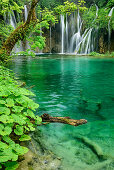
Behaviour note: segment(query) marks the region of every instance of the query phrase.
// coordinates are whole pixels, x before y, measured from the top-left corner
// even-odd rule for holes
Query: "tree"
[[[28,15],[27,20],[26,22],[22,24],[14,30],[6,40],[3,45],[0,51],[0,60],[3,61],[6,59],[6,56],[9,57],[12,50],[16,43],[20,40],[22,41],[23,40],[27,37],[28,37],[30,33],[34,30],[35,26],[39,27],[38,26],[39,22],[37,19],[35,9],[36,6],[40,0],[32,0],[30,9]],[[79,0],[78,4],[76,6],[76,4],[72,2],[73,3],[67,2],[69,1],[64,2],[64,5],[60,5],[55,8],[54,9],[55,14],[57,15],[61,13],[63,14],[67,12],[69,14],[72,12],[70,11],[75,11],[78,7],[81,10],[85,10],[86,8],[84,6],[85,1],[83,0]],[[43,20],[41,24],[46,24],[45,21],[50,22],[53,15],[52,13],[50,19],[48,19],[49,17],[50,12],[45,9],[44,11],[48,12],[44,14],[47,14],[43,16]],[[20,10],[21,7],[16,8],[19,10]],[[54,22],[56,22],[56,20],[54,17]],[[47,19],[46,16],[46,15],[48,15]],[[9,0],[5,0],[7,1]]]
[[[0,122],[0,169],[11,169],[9,170],[16,169],[18,166],[18,160],[19,156],[25,154],[28,150],[27,148],[22,146],[20,142],[26,141],[31,139],[28,133],[35,130],[35,126],[55,122],[67,124],[74,126],[78,126],[87,123],[86,119],[75,120],[68,117],[52,117],[48,114],[44,114],[40,117],[35,115],[34,112],[35,112],[39,105],[29,98],[29,96],[34,96],[34,94],[30,91],[24,88],[22,88],[24,84],[19,85],[19,82],[15,81],[15,79],[11,72],[7,69],[1,66],[0,67]],[[38,21],[36,16],[35,9],[36,6],[39,1],[37,0],[32,0],[30,9],[28,15],[27,21],[16,28],[9,36],[4,43],[0,51],[0,60],[4,61],[6,59],[6,55],[9,56],[14,46],[17,42],[17,41],[22,40],[29,36],[30,32],[32,32],[34,28],[39,29],[39,27],[44,25],[48,27],[48,25],[51,21],[53,24],[56,20],[57,19],[53,16],[53,12],[46,9],[43,12],[42,18],[42,22]],[[65,12],[65,8],[68,13],[72,12],[70,10],[74,10],[78,7],[73,4],[71,5],[71,9],[68,8],[69,4],[68,2],[63,6],[58,7],[60,8],[55,9],[56,13]],[[6,7],[8,10],[8,7],[6,3]],[[10,1],[6,0],[4,1],[8,2]],[[5,4],[2,5],[5,6]],[[56,11],[58,10],[59,12]]]
[[[37,4],[40,1],[38,0],[32,0],[31,7],[28,14],[27,21],[23,24],[18,27],[12,32],[3,45],[0,51],[0,59],[3,61],[7,55],[8,56],[9,56],[12,50],[15,45],[19,40],[23,40],[31,31],[34,26],[36,25],[37,21],[35,10],[35,8]]]

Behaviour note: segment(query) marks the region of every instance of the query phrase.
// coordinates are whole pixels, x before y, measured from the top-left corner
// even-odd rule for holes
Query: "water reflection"
[[[83,118],[88,120],[88,124],[78,127],[72,127],[67,125],[59,124],[51,124],[41,128],[44,135],[44,141],[46,141],[46,146],[50,149],[54,151],[58,156],[62,158],[62,170],[80,170],[84,169],[96,170],[105,169],[109,170],[113,169],[114,149],[114,122],[113,124],[114,116],[114,59],[99,59],[78,57],[50,56],[48,57],[46,56],[43,58],[27,60],[23,59],[15,60],[10,66],[18,75],[21,80],[26,81],[28,87],[29,86],[36,85],[32,90],[36,95],[35,100],[40,104],[39,115],[46,112],[52,115],[65,116],[69,116],[73,118],[78,119]]]

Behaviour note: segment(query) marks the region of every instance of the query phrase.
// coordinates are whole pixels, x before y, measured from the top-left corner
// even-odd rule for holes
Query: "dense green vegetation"
[[[110,52],[104,53],[106,54],[101,54],[93,51],[94,52],[92,52],[88,55],[92,56],[99,57],[114,57],[114,52],[108,53]]]
[[[58,22],[60,14],[70,13],[78,9],[82,12],[84,12],[83,17],[85,27],[91,27],[98,28],[101,33],[103,29],[105,34],[108,29],[108,23],[110,19],[111,30],[114,31],[114,13],[111,18],[108,16],[109,12],[114,5],[114,0],[110,0],[94,1],[99,7],[98,15],[96,17],[96,6],[92,4],[94,0],[87,1],[86,6],[92,5],[88,10],[85,6],[85,0],[73,1],[70,0],[66,2],[62,0],[57,1],[53,0],[41,0],[37,6],[36,0],[18,0],[2,0],[0,3],[0,28],[1,26],[0,35],[0,59],[3,62],[11,57],[10,55],[13,48],[18,41],[23,41],[28,40],[30,44],[32,50],[35,50],[37,46],[39,49],[43,49],[45,45],[45,37],[41,37],[41,28],[49,29],[50,24],[51,26]],[[5,168],[8,170],[12,170],[18,167],[18,157],[24,154],[29,150],[26,147],[22,146],[22,141],[30,140],[30,135],[29,137],[28,132],[35,130],[35,126],[41,123],[42,119],[34,114],[39,106],[28,96],[35,96],[32,92],[24,88],[16,81],[14,76],[9,70],[2,66],[0,66],[0,168]],[[12,26],[5,22],[4,17],[8,17],[9,13],[13,14],[13,11],[17,17],[18,22],[16,31]],[[29,9],[31,9],[26,22],[25,23],[22,14],[24,4],[28,4],[28,3],[32,2],[34,6]],[[20,53],[27,55],[34,55],[28,48],[27,51]],[[98,56],[102,56],[99,54],[94,52],[89,55]],[[108,54],[107,52],[106,56],[113,56],[114,53]],[[34,124],[30,121],[34,119]],[[19,17],[22,19],[19,21]],[[10,49],[11,44],[12,48]]]
[[[2,167],[6,167],[6,169],[12,170],[18,167],[18,162],[17,164],[18,157],[24,154],[29,150],[21,144],[22,141],[26,141],[31,139],[29,135],[28,137],[28,132],[33,131],[35,130],[35,126],[41,123],[41,118],[37,116],[35,116],[34,112],[35,112],[39,105],[29,98],[28,96],[33,96],[34,94],[30,91],[24,88],[21,88],[21,86],[15,79],[13,74],[9,70],[2,66],[0,66],[0,168]],[[34,124],[30,121],[33,119],[34,120]]]
[[[8,57],[14,46],[18,41],[27,39],[28,41],[32,42],[32,49],[35,49],[36,47],[40,47],[38,48],[41,49],[44,47],[45,43],[45,38],[43,38],[39,35],[41,31],[41,28],[45,28],[48,29],[50,24],[53,25],[58,21],[57,19],[60,14],[66,14],[64,13],[72,14],[70,13],[78,9],[79,9],[82,11],[86,10],[86,7],[84,7],[85,1],[83,0],[78,1],[78,3],[76,4],[72,2],[71,3],[67,1],[63,3],[63,5],[56,6],[53,10],[53,11],[48,9],[48,8],[41,9],[40,5],[36,6],[38,1],[34,0],[32,2],[32,3],[30,11],[28,15],[28,17],[27,22],[23,23],[23,21],[19,24],[21,25],[17,27],[16,31],[12,32],[11,36],[4,42],[3,40],[0,44],[1,44],[1,53],[0,51],[1,60],[5,60],[3,59],[6,58],[6,54]],[[16,13],[21,13],[20,9],[22,9],[23,2],[22,0],[22,3],[19,3],[20,1],[16,3],[16,2],[12,4],[10,1],[7,1],[6,6],[3,2],[2,7],[2,12],[1,14],[3,22],[4,22],[3,17],[4,19],[4,14],[3,12],[5,7],[6,16],[9,12],[11,12],[13,8],[13,11]],[[37,15],[39,19],[36,18],[36,14]],[[9,35],[7,32],[6,37]],[[36,7],[36,12],[35,13],[35,9]],[[4,26],[5,28],[5,23]],[[1,34],[2,36],[2,31]]]
[[[112,0],[113,1],[108,1],[107,3],[104,1],[100,1],[93,4],[88,9],[83,15],[83,19],[85,23],[85,27],[88,27],[86,28],[91,27],[98,28],[100,30],[104,29],[106,32],[108,29],[108,23],[111,18],[110,24],[111,28],[111,30],[114,30],[114,13],[112,13],[112,17],[108,16],[112,6],[114,6],[114,1]],[[96,15],[96,8],[95,4],[98,4],[98,8],[99,8],[97,16]]]
[[[28,150],[26,147],[22,146],[22,141],[26,141],[31,139],[27,132],[35,131],[35,126],[41,123],[41,117],[35,116],[34,112],[35,112],[39,105],[33,102],[34,101],[28,97],[35,95],[26,89],[21,87],[21,84],[15,80],[15,78],[9,70],[2,66],[0,66],[0,124],[0,168],[4,168],[8,170],[12,170],[18,168],[18,160],[21,155],[25,154]],[[85,2],[82,0],[77,5],[73,3],[66,2],[62,5],[57,6],[57,2],[53,11],[51,11],[48,9],[53,7],[53,3],[49,3],[46,5],[49,8],[45,8],[44,9],[43,0],[36,9],[36,13],[38,17],[42,13],[41,17],[37,21],[34,10],[36,5],[35,0],[32,1],[30,12],[28,16],[27,22],[23,23],[23,21],[19,22],[16,30],[9,25],[4,21],[4,15],[8,16],[9,13],[12,13],[12,9],[16,14],[22,15],[23,6],[26,1],[20,1],[4,0],[0,2],[1,11],[0,14],[0,19],[1,17],[0,23],[2,28],[0,32],[0,45],[1,51],[0,56],[3,63],[7,59],[11,58],[10,53],[15,44],[20,40],[24,40],[27,39],[31,44],[31,49],[35,49],[37,46],[41,50],[45,45],[45,38],[39,35],[41,31],[40,27],[48,29],[50,24],[53,25],[58,21],[56,15],[63,13],[70,13],[78,8],[81,10],[86,10],[82,6]],[[28,50],[24,53],[26,54],[31,51]],[[40,6],[43,8],[41,10]],[[10,51],[11,45],[12,47]]]

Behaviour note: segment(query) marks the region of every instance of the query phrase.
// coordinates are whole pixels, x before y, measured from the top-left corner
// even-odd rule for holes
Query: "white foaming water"
[[[110,23],[112,14],[113,12],[114,7],[112,7],[112,9],[110,11],[108,15],[110,18],[108,24],[108,50],[110,50],[110,45],[111,33]]]
[[[66,25],[65,23],[65,19],[63,15],[60,16],[61,22],[61,53],[80,54],[87,54],[95,50],[95,39],[94,34],[96,30],[92,28],[93,27],[83,30],[82,25],[83,27],[83,20],[82,22],[81,17],[79,11],[76,13],[77,12],[72,13],[69,17],[66,15]],[[98,7],[99,6],[95,5],[96,9],[96,13],[94,21],[97,18],[98,14]]]
[[[64,51],[64,27],[65,29],[64,20],[64,15],[61,15],[61,52],[63,55]]]
[[[27,7],[28,6],[24,5],[24,9],[25,21],[27,20],[28,12]]]

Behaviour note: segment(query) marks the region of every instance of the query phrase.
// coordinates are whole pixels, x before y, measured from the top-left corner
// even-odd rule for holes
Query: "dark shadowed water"
[[[83,57],[52,55],[45,56],[41,56],[34,59],[27,59],[20,57],[11,63],[9,66],[15,73],[18,73],[18,77],[22,80],[26,82],[27,86],[35,85],[35,87],[31,89],[36,95],[34,98],[40,105],[37,115],[38,114],[48,113],[53,116],[69,116],[75,119],[87,119],[88,123],[84,125],[77,127],[73,127],[68,125],[60,124],[50,124],[39,128],[43,131],[43,137],[47,147],[60,157],[62,161],[62,170],[114,170],[114,102],[114,59],[110,58],[95,58]]]

